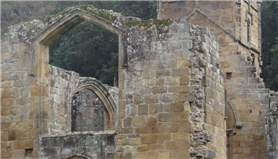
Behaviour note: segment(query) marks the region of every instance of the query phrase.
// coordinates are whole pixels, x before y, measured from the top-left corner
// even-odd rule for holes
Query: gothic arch
[[[49,45],[67,31],[69,30],[83,21],[86,20],[102,27],[110,31],[118,36],[119,48],[119,52],[118,56],[119,58],[118,67],[120,70],[120,66],[126,66],[126,58],[124,54],[123,36],[123,32],[125,17],[120,15],[119,13],[115,13],[112,11],[98,9],[91,5],[72,7],[63,12],[46,19],[45,22],[46,28],[39,34],[34,43],[34,49],[35,51],[32,58],[31,69],[30,75],[36,78],[36,87],[38,91],[38,106],[35,111],[39,114],[44,114],[39,116],[38,122],[40,126],[39,130],[40,134],[47,133],[48,129],[48,125],[45,121],[49,120],[47,116],[49,91],[48,92],[49,78]],[[110,128],[114,127],[114,120],[113,116],[115,111],[115,103],[112,104],[112,106],[108,106],[111,99],[105,100],[107,108],[111,122],[108,126]],[[102,87],[97,87],[96,85],[90,84],[91,85],[81,86],[80,90],[81,89],[87,87],[93,90],[101,90]],[[104,97],[103,91],[98,91],[100,97]],[[119,83],[119,88],[122,84],[124,83]],[[122,81],[121,76],[118,80]]]
[[[104,105],[105,111],[106,109],[108,119],[107,123],[108,123],[105,129],[114,129],[116,125],[116,115],[117,107],[115,102],[112,96],[109,92],[107,88],[99,81],[94,78],[86,77],[81,77],[81,81],[78,87],[72,92],[71,96],[72,96],[76,93],[84,89],[88,89],[95,93],[103,103]]]
[[[66,156],[68,157],[64,158],[65,159],[92,159],[92,158],[87,156],[78,154],[73,154],[75,155]]]
[[[36,51],[33,58],[31,73],[34,76],[43,78],[48,77],[49,49],[49,45],[63,34],[85,20],[91,22],[104,28],[115,34],[119,36],[119,64],[124,65],[124,58],[122,41],[123,23],[124,17],[117,13],[110,11],[103,10],[94,8],[96,7],[89,5],[87,6],[80,6],[76,8],[66,11],[55,16],[52,16],[49,20],[45,22],[48,25],[37,38],[35,42],[36,46]],[[44,81],[39,81],[42,82]]]

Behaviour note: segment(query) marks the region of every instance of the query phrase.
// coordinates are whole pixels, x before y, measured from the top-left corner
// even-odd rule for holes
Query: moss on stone
[[[149,20],[135,21],[131,21],[125,22],[125,25],[129,27],[135,26],[144,27],[144,29],[148,29],[149,28],[153,25],[155,25],[157,27],[162,27],[171,25],[174,22],[170,19],[166,19],[158,20],[159,19],[155,20],[151,19]]]
[[[95,16],[95,17],[105,21],[106,22],[111,23],[115,21],[117,17],[113,15],[113,12],[108,10],[100,9],[98,9],[91,5],[88,7],[92,7],[92,10],[88,11],[90,10],[87,10],[88,5],[81,5],[83,6],[79,6],[78,9],[82,10],[91,14]]]
[[[117,18],[117,16],[113,15],[113,12],[111,11],[106,10],[102,9],[98,9],[91,5],[81,5],[77,7],[72,10],[63,11],[58,13],[54,15],[47,16],[44,18],[43,19],[44,22],[52,20],[51,19],[51,17],[56,17],[60,15],[64,16],[66,14],[72,11],[77,10],[81,10],[94,16],[95,17],[108,23],[113,23]],[[90,10],[86,9],[89,7],[93,8]]]

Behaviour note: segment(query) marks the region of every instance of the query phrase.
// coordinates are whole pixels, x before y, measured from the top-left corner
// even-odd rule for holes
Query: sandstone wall
[[[215,22],[224,29],[226,30],[233,35],[235,35],[235,26],[237,26],[233,23],[236,22],[235,10],[236,6],[235,7],[235,2],[229,1],[177,1],[179,2],[174,1],[170,1],[168,2],[164,2],[162,8],[162,18],[188,18],[192,16],[194,16],[196,10],[199,10],[196,12],[201,12],[206,16],[204,17],[208,17],[214,22]],[[198,18],[193,21],[196,23],[200,22],[204,23],[206,23],[210,20],[208,19],[207,18],[204,22],[202,18]]]
[[[171,1],[162,3],[162,18],[186,17],[187,22],[207,27],[216,33],[217,37],[217,40],[221,47],[220,60],[220,67],[225,73],[225,88],[228,92],[228,96],[235,108],[235,112],[239,119],[239,123],[243,123],[243,127],[239,129],[241,126],[238,127],[236,121],[234,121],[234,115],[233,113],[228,116],[231,127],[227,128],[233,130],[236,135],[228,139],[232,141],[229,146],[229,150],[232,155],[227,157],[234,158],[265,158],[265,147],[266,147],[264,134],[265,130],[265,123],[264,119],[267,110],[269,98],[269,90],[264,88],[264,84],[260,76],[262,63],[260,56],[260,31],[260,3],[252,3],[250,4],[246,1],[234,1],[216,2],[208,1],[180,2]],[[247,18],[252,18],[252,24],[250,24],[250,42],[247,41]],[[179,6],[178,3],[186,3]],[[183,11],[176,12],[181,9]]]
[[[117,156],[124,156],[127,158],[187,158],[199,156],[210,158],[216,157],[221,158],[226,157],[225,137],[224,106],[224,96],[223,77],[220,72],[219,68],[219,46],[215,40],[215,35],[207,29],[198,27],[194,25],[187,24],[181,21],[174,21],[171,25],[160,27],[156,27],[153,25],[149,28],[135,24],[127,30],[126,37],[127,40],[126,45],[128,56],[128,69],[119,75],[125,78],[123,87],[120,87],[119,118],[120,133],[117,137],[116,144],[123,153],[118,153]]]
[[[260,50],[261,44],[260,29],[261,31],[260,24],[260,20],[261,22],[260,15],[260,3],[252,2],[250,4],[245,1],[242,1],[241,3],[237,5],[237,32],[238,30],[237,37],[238,39],[245,43],[250,44],[250,45],[258,50]],[[251,21],[250,24],[250,38],[248,42],[247,38],[247,21],[248,17]],[[240,28],[239,26],[240,24]]]
[[[195,25],[188,24],[183,20],[153,20],[141,21],[137,18],[114,17],[114,12],[112,17],[107,16],[110,11],[97,10],[91,6],[83,7],[74,11],[70,10],[62,14],[52,17],[44,23],[40,21],[33,21],[12,26],[3,43],[2,66],[3,70],[2,74],[1,101],[5,104],[2,108],[2,158],[21,158],[31,156],[35,158],[46,157],[44,158],[61,157],[77,154],[90,156],[118,158],[193,158],[200,157],[221,159],[226,157],[224,107],[224,77],[219,68],[219,53],[220,47],[216,40],[216,35],[206,28],[201,28]],[[70,98],[74,89],[83,84],[91,84],[85,81],[94,82],[102,86],[99,91],[109,88],[92,78],[82,78],[76,73],[49,66],[48,61],[48,44],[58,36],[52,35],[55,31],[60,32],[59,28],[52,30],[61,21],[69,19],[74,12],[84,19],[104,21],[103,26],[113,31],[118,26],[123,26],[119,36],[120,53],[119,58],[119,69],[119,98],[115,87],[110,89],[113,99],[120,101],[115,110],[115,124],[109,132],[113,137],[115,144],[107,144],[106,140],[108,131],[100,132],[96,135],[88,135],[81,133],[82,137],[75,147],[72,142],[77,141],[80,134],[70,133]],[[101,152],[94,149],[95,145],[84,145],[86,137],[102,147]],[[39,33],[48,37],[39,42],[35,40]],[[41,32],[47,25],[51,31]],[[106,13],[104,17],[100,18],[98,13]],[[116,20],[110,25],[106,24],[112,19]],[[110,93],[106,92],[104,97],[108,97]],[[75,18],[71,23],[78,23]],[[65,144],[67,138],[71,143]],[[92,150],[94,154],[89,154]]]
[[[233,138],[232,146],[233,148],[233,156],[241,158],[265,158],[265,150],[266,146],[265,139],[265,119],[266,111],[269,104],[269,89],[264,88],[264,84],[260,78],[255,76],[257,71],[255,66],[253,66],[251,62],[247,60],[245,54],[239,51],[237,55],[230,56],[226,61],[231,66],[230,70],[231,76],[225,81],[225,85],[230,99],[234,106],[238,114],[240,120],[243,124],[243,127],[240,129],[236,128],[236,123],[233,124],[233,129],[236,134]]]
[[[44,94],[49,91],[39,86],[37,79],[33,77],[29,74],[31,69],[32,57],[35,51],[35,45],[33,42],[38,34],[45,26],[39,21],[32,21],[30,22],[22,23],[9,28],[9,32],[4,35],[4,39],[1,43],[1,110],[1,158],[23,158],[30,155],[36,156],[32,151],[35,145],[34,142],[41,130],[39,128],[39,124],[41,124],[38,120],[42,114],[38,113],[39,104],[43,100],[40,96],[40,94]]]
[[[208,23],[208,21],[215,23],[237,39],[248,45],[249,45],[259,50],[261,49],[261,44],[260,12],[260,2],[248,2],[244,0],[234,1],[167,1],[167,0],[163,2],[161,10],[161,19],[172,18],[189,18],[197,13],[201,13],[206,17],[205,20],[202,18],[194,18],[194,24],[204,23]],[[248,17],[250,20],[250,41],[247,40],[247,21]],[[205,26],[210,28],[208,25]]]
[[[49,90],[50,94],[49,99],[49,120],[48,124],[49,128],[49,134],[59,134],[64,133],[71,132],[71,104],[72,93],[76,88],[78,84],[79,80],[79,74],[72,71],[69,71],[56,67],[50,65],[49,70],[49,82],[50,80]]]

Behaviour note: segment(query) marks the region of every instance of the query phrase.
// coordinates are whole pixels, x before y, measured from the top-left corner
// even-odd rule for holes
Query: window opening
[[[51,118],[50,127],[52,127],[53,131],[60,131],[60,127],[56,128],[54,122],[58,120],[60,115],[65,116],[69,115],[65,121],[61,120],[59,124],[66,125],[63,131],[81,132],[86,131],[104,131],[107,127],[112,128],[111,124],[105,123],[112,120],[108,120],[108,110],[104,108],[104,104],[96,94],[96,93],[89,89],[83,89],[72,95],[71,91],[76,88],[74,86],[78,80],[70,80],[73,78],[91,77],[111,86],[118,87],[118,54],[119,48],[118,35],[112,33],[106,29],[87,21],[83,21],[71,29],[64,33],[55,41],[50,44],[49,49],[49,64],[59,68],[51,67],[50,76],[50,91],[52,95],[49,100],[50,106],[50,111],[56,107],[57,110],[59,106],[60,114],[54,113],[53,118]],[[68,71],[74,71],[80,75],[75,74]]]
[[[61,68],[74,71],[78,73],[83,77],[92,77],[97,79],[101,81],[106,84],[113,86],[114,84],[114,78],[118,79],[118,36],[103,28],[90,22],[84,21],[79,24],[61,36],[54,42],[50,46],[50,57],[49,64]]]
[[[102,102],[91,90],[87,89],[83,89],[75,94],[72,98],[72,132],[89,131],[103,131],[104,129],[105,116],[106,114],[104,110],[104,106]]]
[[[232,73],[231,72],[227,72],[226,75],[226,79],[231,79],[232,77]]]

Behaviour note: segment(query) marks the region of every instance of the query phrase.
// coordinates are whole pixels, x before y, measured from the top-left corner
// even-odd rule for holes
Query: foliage
[[[59,67],[77,72],[82,76],[94,77],[100,80],[104,83],[111,85],[113,84],[114,77],[118,77],[118,37],[107,30],[88,22],[83,22],[63,35],[56,41],[50,46],[50,64]],[[105,1],[101,2],[97,1],[91,2],[79,2],[73,1],[69,2],[61,1],[57,2],[52,12],[54,14],[60,12],[63,8],[72,6],[81,5],[91,4],[100,9],[113,10],[116,12],[120,12],[124,15],[135,16],[140,18],[145,19],[155,18],[156,14],[156,2],[129,2],[128,1],[112,2]]]
[[[94,77],[102,81],[102,82],[112,84],[113,82],[113,78],[117,76],[118,58],[117,54],[118,50],[118,43],[117,36],[104,29],[89,22],[82,22],[73,29],[69,31],[61,37],[55,42],[50,46],[50,64],[69,70],[72,70],[76,72],[80,73],[81,76],[85,76]]]
[[[271,89],[278,90],[278,2],[276,1],[264,1],[262,4],[262,16],[261,14],[262,22],[262,53],[262,59],[264,64],[262,68],[263,72],[262,71],[262,76],[264,79],[267,87]]]
[[[81,74],[81,76],[88,76],[96,78],[107,84],[112,85],[114,77],[118,77],[118,40],[117,36],[102,28],[87,22],[83,22],[63,35],[50,46],[50,64],[69,70],[75,71]],[[45,15],[56,14],[68,7],[91,4],[100,9],[113,10],[127,16],[135,16],[144,19],[156,19],[156,1],[54,1],[50,2],[44,1],[45,2],[21,1],[10,2],[1,2],[1,31],[3,35],[7,30],[7,26],[13,25],[20,22],[36,19],[44,19]]]

